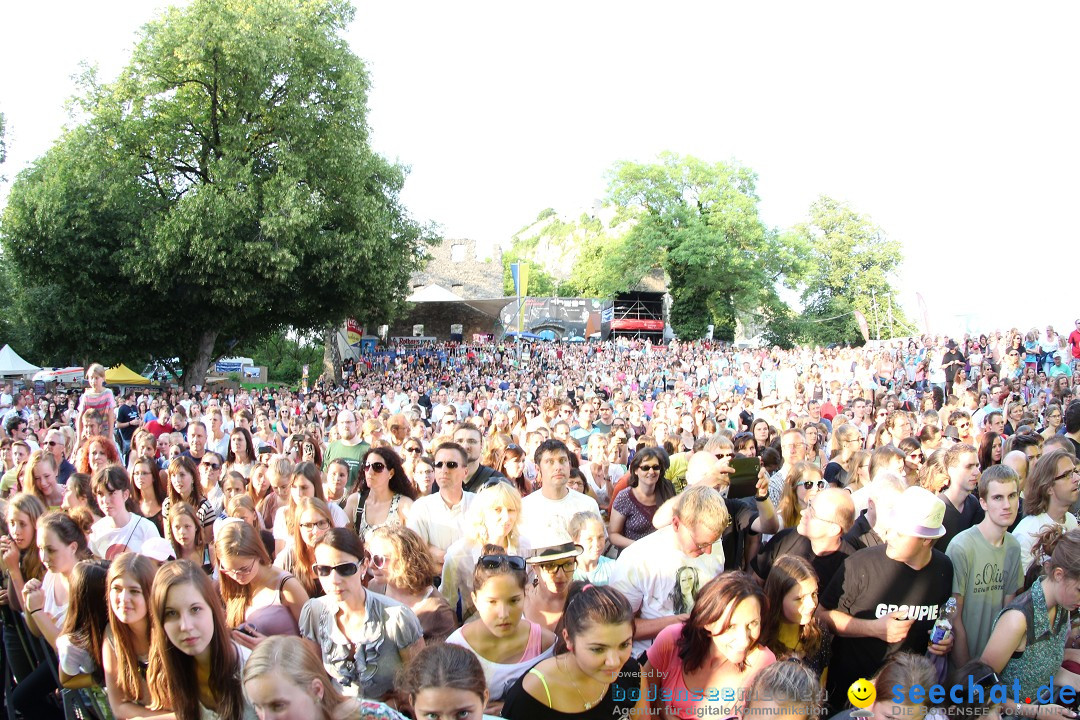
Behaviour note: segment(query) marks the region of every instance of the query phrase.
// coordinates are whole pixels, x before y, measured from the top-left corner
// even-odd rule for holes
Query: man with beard
[[[362,459],[369,448],[357,431],[357,422],[354,413],[348,410],[342,410],[337,417],[337,425],[338,439],[331,443],[324,456],[323,471],[327,470],[331,461],[341,458],[349,467],[349,477],[346,494],[351,493],[356,485]]]

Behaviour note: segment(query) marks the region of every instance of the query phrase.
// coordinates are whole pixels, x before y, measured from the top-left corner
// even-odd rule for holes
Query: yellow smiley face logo
[[[861,678],[850,686],[847,694],[850,702],[857,708],[866,709],[874,704],[876,697],[876,690],[874,686],[870,681]]]

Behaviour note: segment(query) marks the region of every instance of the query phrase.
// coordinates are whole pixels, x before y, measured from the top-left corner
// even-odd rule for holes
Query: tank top
[[[257,607],[249,607],[245,615],[245,620],[259,632],[267,636],[280,635],[299,636],[299,628],[296,620],[289,609],[283,604],[281,593],[286,582],[294,576],[287,573],[281,580],[273,601],[269,604]]]
[[[1009,610],[1019,610],[1024,614],[1027,626],[1025,649],[1014,652],[1001,673],[1001,680],[1010,687],[1014,680],[1020,680],[1020,697],[1035,697],[1037,689],[1055,675],[1064,658],[1065,646],[1070,628],[1070,613],[1058,605],[1053,627],[1049,621],[1041,579],[1034,583],[1029,591],[1020,595],[1002,609],[998,616]]]
[[[446,639],[447,643],[455,644],[470,650],[476,655],[483,669],[492,700],[501,700],[508,689],[533,665],[540,660],[553,656],[554,644],[546,650],[542,650],[543,628],[538,624],[530,621],[530,631],[527,643],[520,659],[513,663],[496,663],[481,656],[469,645],[460,627]]]
[[[386,519],[381,523],[373,525],[368,524],[366,517],[366,501],[362,506],[358,506],[359,512],[354,523],[358,532],[366,541],[375,530],[383,527],[396,526],[402,524],[398,514],[398,504],[402,495],[395,493],[392,498],[387,514]]]

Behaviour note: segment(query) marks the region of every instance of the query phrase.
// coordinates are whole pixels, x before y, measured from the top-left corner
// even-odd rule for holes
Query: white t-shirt
[[[587,495],[571,490],[560,500],[550,500],[539,490],[526,496],[522,501],[521,522],[519,529],[523,538],[527,538],[531,547],[538,548],[546,546],[546,540],[558,531],[567,531],[568,524],[573,515],[579,512],[590,512],[599,513],[599,507],[596,501]]]
[[[70,635],[64,634],[58,637],[56,646],[60,669],[69,676],[74,676],[82,674],[91,674],[97,670],[92,657],[88,651],[81,647],[72,643]]]
[[[1032,561],[1032,551],[1038,536],[1045,526],[1057,524],[1046,512],[1035,516],[1025,516],[1013,531],[1013,535],[1019,541],[1021,548],[1021,564],[1022,572],[1026,573]],[[1075,516],[1066,511],[1065,515],[1064,528],[1066,532],[1075,529],[1080,525]]]
[[[598,503],[608,505],[611,499],[593,476],[592,467],[592,463],[583,463],[580,468],[581,471],[587,480],[593,492],[596,494]],[[618,464],[608,464],[608,478],[613,488],[627,471],[626,466]]]
[[[408,514],[406,527],[419,534],[427,543],[444,551],[456,540],[465,536],[465,515],[476,495],[464,490],[462,500],[452,507],[448,507],[440,493],[424,496],[414,502]]]
[[[155,524],[143,516],[131,513],[128,523],[120,528],[116,528],[112,519],[107,517],[93,523],[89,537],[89,546],[95,556],[109,560],[126,551],[140,552],[144,542],[151,538],[159,538],[160,535]]]
[[[631,605],[642,619],[652,619],[690,612],[697,592],[710,580],[723,572],[725,559],[720,543],[714,544],[712,553],[693,558],[683,552],[679,547],[673,526],[667,526],[633,543],[622,551],[615,563],[609,585],[623,593]],[[633,655],[637,656],[652,644],[652,639],[634,640]]]

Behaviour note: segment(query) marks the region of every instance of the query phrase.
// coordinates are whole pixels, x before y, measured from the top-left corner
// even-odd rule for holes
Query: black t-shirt
[[[1080,457],[1080,444],[1074,439],[1072,437],[1066,436],[1068,440],[1069,440],[1073,447],[1074,453],[1075,456]]]
[[[946,509],[943,522],[946,532],[935,544],[936,549],[944,552],[952,538],[961,532],[981,522],[984,518],[985,514],[978,500],[973,494],[969,494],[965,499],[963,507],[959,512],[948,499],[941,497]]]
[[[754,417],[752,413],[748,410],[744,409],[739,413],[740,427],[740,431],[748,431],[752,425]]]
[[[124,402],[118,410],[117,420],[117,424],[130,422],[139,417],[138,409]],[[137,428],[136,426],[126,426],[118,428],[123,439],[127,442],[131,440],[134,432]]]
[[[468,492],[477,493],[482,490],[486,482],[492,479],[505,479],[502,474],[487,466],[479,465],[477,471],[469,478],[465,482],[463,486],[464,490]],[[437,491],[433,483],[433,492]]]
[[[958,362],[958,365],[952,365],[945,368],[947,379],[951,381],[958,371],[962,369],[965,359],[962,353],[957,349],[953,349],[943,355],[942,366],[952,362]]]
[[[745,570],[744,565],[747,540],[751,532],[750,528],[759,515],[756,501],[752,498],[742,498],[736,499],[724,498],[731,521],[725,530],[722,539],[722,545],[725,555],[725,570]]]
[[[941,608],[952,594],[953,567],[946,554],[934,549],[929,564],[918,571],[887,556],[885,545],[859,550],[846,561],[828,584],[822,584],[821,607],[828,610],[838,610],[857,619],[875,620],[902,609],[917,618],[903,641],[891,644],[877,638],[836,636],[833,640],[832,655],[828,677],[829,698],[845,697],[848,687],[858,679],[872,677],[879,669],[888,655],[898,650],[923,655],[927,650],[930,632]]]
[[[785,528],[775,535],[769,541],[759,552],[751,565],[761,579],[766,579],[775,561],[784,555],[793,555],[801,557],[810,562],[819,578],[819,587],[825,587],[837,572],[847,557],[855,553],[857,549],[842,538],[839,549],[835,552],[819,556],[814,554],[810,540],[798,533],[796,528]]]
[[[874,547],[885,544],[883,540],[872,527],[866,517],[865,511],[856,520],[851,529],[844,537],[845,540],[858,549],[863,549],[869,547]]]

